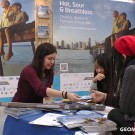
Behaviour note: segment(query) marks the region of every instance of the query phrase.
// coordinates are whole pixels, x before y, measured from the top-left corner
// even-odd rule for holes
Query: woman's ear
[[[124,54],[122,54],[122,55],[124,62],[126,59],[126,55]]]

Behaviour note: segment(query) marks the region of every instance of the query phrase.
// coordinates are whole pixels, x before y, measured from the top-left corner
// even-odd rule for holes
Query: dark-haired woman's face
[[[50,68],[54,65],[56,57],[56,53],[51,53],[53,54],[47,55],[44,57],[43,65],[43,69],[52,69]]]
[[[100,65],[98,63],[96,59],[95,64],[95,70],[97,74],[99,73],[104,74],[104,68]]]

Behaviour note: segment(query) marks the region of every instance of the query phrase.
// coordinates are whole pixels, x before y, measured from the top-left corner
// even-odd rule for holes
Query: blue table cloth
[[[44,115],[46,113],[42,113],[40,114],[35,115],[22,118],[18,119],[16,119],[11,116],[7,116],[6,120],[5,121],[3,131],[3,135],[74,135],[76,131],[80,130],[78,128],[72,129],[68,129],[65,127],[54,127],[44,126],[29,124],[29,122],[38,118]]]

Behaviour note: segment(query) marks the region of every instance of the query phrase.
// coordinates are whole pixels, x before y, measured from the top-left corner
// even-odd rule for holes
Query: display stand
[[[47,42],[52,43],[53,41],[53,17],[52,4],[52,0],[35,0],[35,34],[36,44],[37,46],[42,43],[45,42]]]

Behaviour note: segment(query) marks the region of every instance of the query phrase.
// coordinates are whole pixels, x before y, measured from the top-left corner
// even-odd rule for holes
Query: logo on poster
[[[129,131],[127,132],[134,131],[135,131],[135,128],[133,127],[122,127],[121,126],[120,131],[124,131],[122,132],[127,131],[125,132]]]

